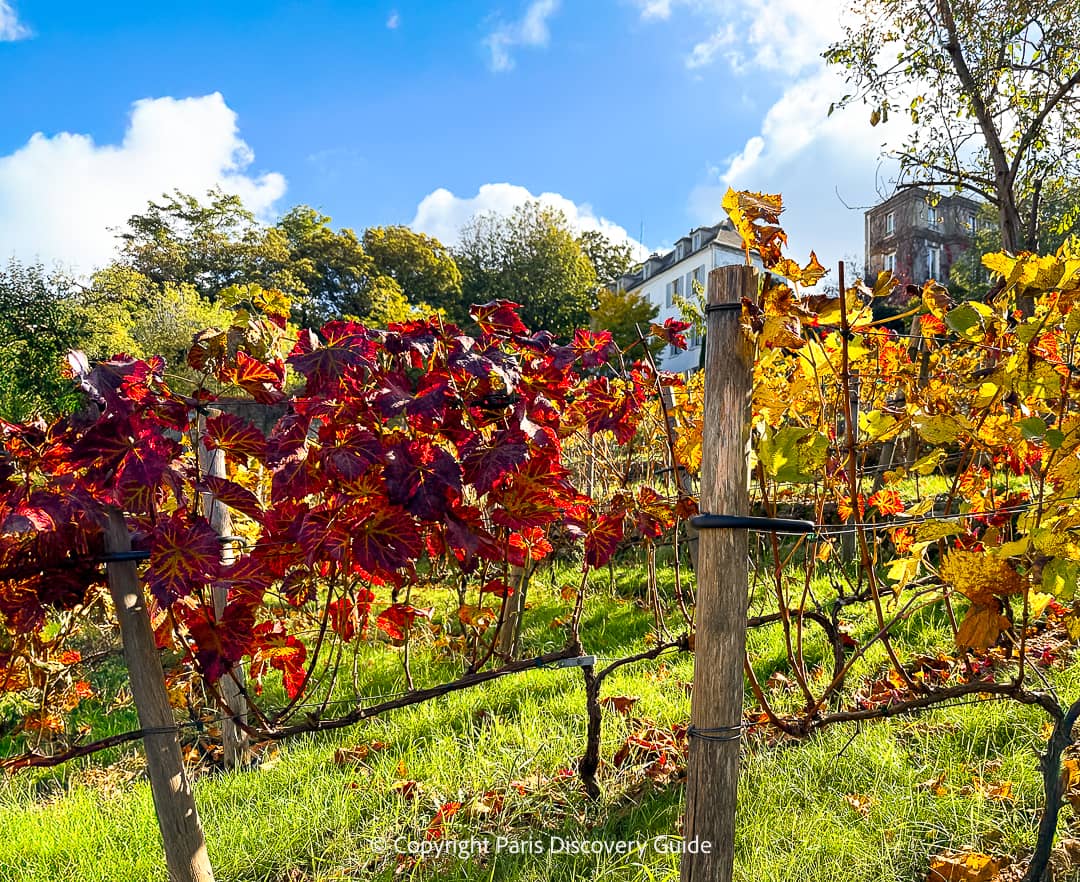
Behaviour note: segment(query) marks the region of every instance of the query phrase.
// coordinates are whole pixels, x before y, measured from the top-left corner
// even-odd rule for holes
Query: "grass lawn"
[[[349,879],[546,880],[672,880],[678,877],[678,855],[664,852],[678,832],[683,792],[679,774],[659,774],[644,755],[616,767],[611,759],[630,733],[648,725],[664,730],[688,720],[693,658],[670,655],[626,667],[606,680],[604,694],[639,698],[627,717],[606,708],[601,800],[590,803],[570,771],[584,747],[585,716],[583,678],[578,670],[534,670],[398,711],[348,730],[291,740],[265,754],[262,768],[247,772],[202,774],[195,791],[218,879],[230,882],[302,882]],[[1032,844],[1041,796],[1036,753],[1045,719],[1039,711],[1006,702],[983,701],[898,720],[834,727],[796,745],[750,735],[744,745],[739,807],[736,878],[752,882],[842,879],[846,882],[908,882],[925,879],[930,854],[969,848],[996,855],[1020,854]],[[138,751],[132,748],[51,771],[22,773],[0,780],[0,881],[9,882],[121,882],[166,879],[149,791],[139,774]],[[652,618],[631,596],[638,569],[618,569],[614,591],[602,573],[587,606],[589,649],[607,657],[638,651]],[[561,580],[540,572],[531,596],[532,628],[524,635],[528,655],[562,644],[562,631],[549,625],[566,607],[556,596]],[[362,649],[360,681],[369,694],[401,689],[400,668],[383,646]],[[897,638],[903,654],[948,648],[949,634],[940,618],[916,616]],[[462,804],[444,823],[444,841],[457,843],[459,854],[400,857],[396,845],[422,840],[444,803]],[[763,680],[784,664],[779,628],[753,630],[750,648]],[[630,854],[552,854],[552,845],[579,841],[643,841],[645,848]],[[429,659],[419,650],[414,668],[423,682],[452,674],[454,662]],[[120,730],[133,726],[132,710],[96,708],[98,728]],[[1062,669],[1049,672],[1057,688],[1070,695],[1080,689],[1080,671]],[[361,761],[335,761],[337,750],[384,743]],[[461,842],[474,837],[503,843],[499,853],[473,853]],[[118,667],[95,674],[99,692],[119,687]],[[882,658],[869,657],[854,682],[882,670]]]

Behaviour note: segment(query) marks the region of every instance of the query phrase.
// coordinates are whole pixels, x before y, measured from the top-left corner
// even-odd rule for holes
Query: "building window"
[[[676,278],[668,283],[666,290],[666,303],[667,307],[672,307],[675,302],[675,298],[681,295],[681,278]]]
[[[895,213],[891,211],[885,215],[885,236],[893,235],[895,231]]]
[[[928,278],[939,280],[941,275],[941,249],[937,246],[932,246],[928,249],[927,266]]]
[[[704,295],[705,291],[705,266],[701,265],[693,270],[692,275],[692,283],[687,291],[688,295],[695,293],[698,289],[697,286],[701,285],[701,294]]]
[[[968,214],[966,224],[966,230],[969,235],[975,235],[977,232],[977,218],[976,213],[972,212]]]
[[[942,217],[942,213],[936,206],[928,205],[927,210],[927,223],[930,228],[937,228],[941,225]]]
[[[883,260],[883,271],[892,273],[895,272],[895,252],[889,252],[884,255]]]
[[[701,233],[694,233],[692,239],[692,250],[697,251],[701,246]]]

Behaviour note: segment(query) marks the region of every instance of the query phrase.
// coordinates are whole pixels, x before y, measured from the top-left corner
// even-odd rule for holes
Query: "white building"
[[[672,250],[663,254],[653,254],[637,269],[612,281],[617,290],[641,293],[659,308],[656,322],[662,324],[666,318],[682,319],[682,315],[675,303],[676,296],[692,299],[695,281],[705,288],[709,271],[720,266],[744,263],[746,259],[742,241],[730,221],[725,220],[715,226],[695,228],[690,234],[679,239]],[[664,352],[661,365],[662,369],[679,372],[697,370],[701,356],[701,342],[693,331],[687,333],[688,350],[681,351],[669,346]]]

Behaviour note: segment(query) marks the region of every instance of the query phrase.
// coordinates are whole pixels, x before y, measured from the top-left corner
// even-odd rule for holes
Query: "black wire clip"
[[[740,740],[744,727],[741,723],[736,725],[711,728],[699,728],[691,724],[687,730],[687,738],[698,738],[704,741],[715,742],[728,742]]]
[[[552,669],[578,667],[590,667],[595,666],[596,661],[596,657],[592,655],[583,655],[585,656],[572,657],[560,659],[545,663],[540,656],[535,659],[535,666],[538,668],[545,668]]]
[[[718,312],[742,310],[743,304],[740,299],[740,302],[730,303],[708,304],[705,308],[705,313],[706,315]]]
[[[766,532],[773,532],[791,534],[813,534],[818,526],[813,522],[805,520],[744,516],[737,516],[702,513],[690,518],[691,525],[698,530],[717,529],[743,529]]]

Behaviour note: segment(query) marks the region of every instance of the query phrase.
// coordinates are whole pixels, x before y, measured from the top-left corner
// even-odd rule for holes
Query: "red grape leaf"
[[[202,480],[208,492],[219,502],[226,505],[252,518],[257,521],[261,521],[264,513],[263,508],[254,494],[246,488],[232,481],[214,475],[205,475]]]
[[[624,535],[624,517],[623,513],[603,515],[595,526],[587,532],[585,543],[585,560],[588,566],[594,568],[606,565],[617,549]]]
[[[212,449],[220,449],[244,461],[250,456],[265,463],[267,451],[267,439],[254,425],[233,414],[223,413],[206,419],[205,447]]]
[[[164,607],[189,594],[197,587],[213,581],[219,574],[221,553],[219,537],[206,521],[200,518],[192,519],[182,509],[160,523],[150,531],[150,560],[146,583],[155,597]]]
[[[526,333],[527,329],[520,319],[517,311],[521,305],[505,300],[495,300],[482,305],[473,305],[470,310],[470,314],[477,323],[484,334],[495,336],[505,336]]]
[[[417,617],[430,618],[433,610],[413,607],[405,604],[398,603],[392,605],[380,613],[376,621],[377,627],[393,640],[403,640],[407,632],[412,626]]]

